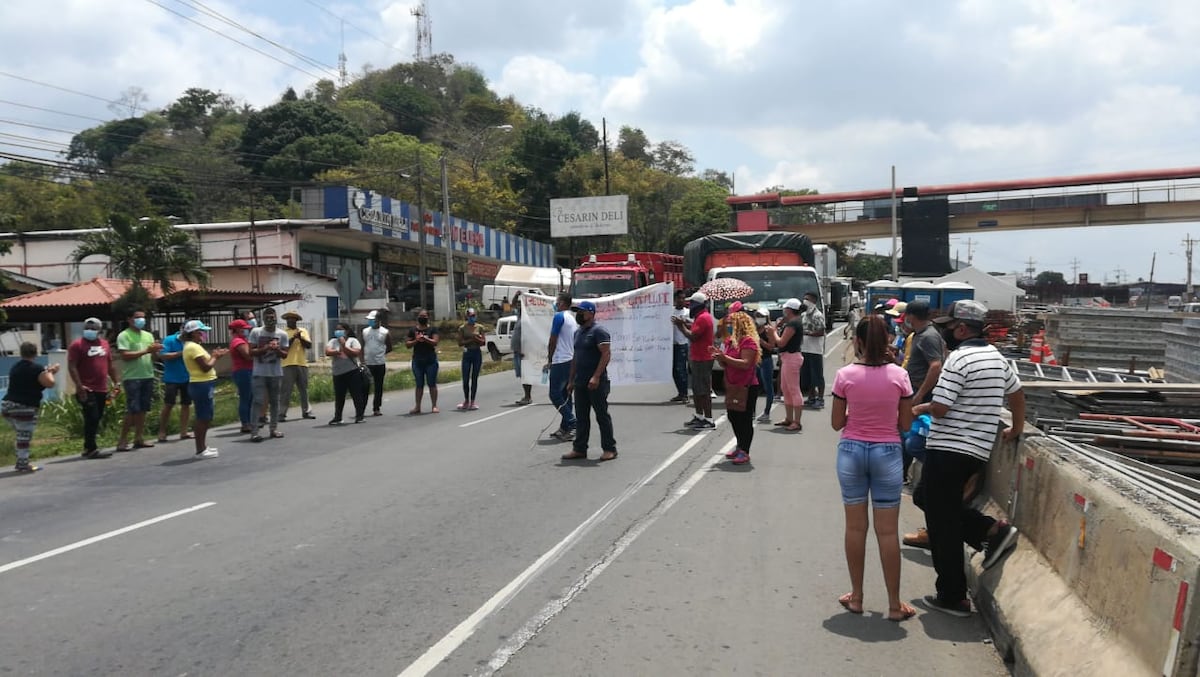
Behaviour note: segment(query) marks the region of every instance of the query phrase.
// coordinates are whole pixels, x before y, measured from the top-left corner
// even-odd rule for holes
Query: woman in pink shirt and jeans
[[[843,431],[838,447],[837,471],[843,499],[846,522],[844,545],[853,590],[838,600],[851,613],[861,614],[863,610],[863,584],[866,541],[869,522],[867,504],[869,496],[873,508],[875,527],[889,603],[888,620],[901,621],[915,616],[915,609],[900,599],[900,547],[898,535],[898,519],[902,482],[902,453],[900,431],[909,429],[912,419],[912,388],[906,371],[891,360],[888,353],[889,335],[885,321],[878,315],[870,315],[857,323],[854,341],[857,361],[838,370],[833,386],[834,404],[831,417],[832,428]]]

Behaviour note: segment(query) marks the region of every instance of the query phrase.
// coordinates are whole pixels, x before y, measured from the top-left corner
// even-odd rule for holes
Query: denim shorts
[[[126,409],[127,413],[135,414],[148,412],[151,408],[155,383],[155,378],[147,379],[132,379],[123,381],[126,399]]]
[[[214,417],[214,396],[216,380],[200,382],[190,382],[187,387],[194,405],[194,419],[200,421],[212,421]]]
[[[844,505],[856,505],[866,503],[869,495],[874,509],[899,508],[902,486],[902,448],[900,442],[868,442],[846,439],[841,439],[838,446],[837,471]]]
[[[423,388],[427,385],[430,387],[436,387],[439,367],[438,360],[426,361],[412,360],[411,367],[415,379],[417,388]]]

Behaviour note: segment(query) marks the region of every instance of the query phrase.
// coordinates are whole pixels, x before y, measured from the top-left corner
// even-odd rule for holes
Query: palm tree
[[[143,283],[156,284],[164,295],[171,293],[178,278],[206,286],[210,276],[203,267],[199,242],[188,232],[177,229],[165,219],[156,217],[134,220],[128,216],[114,214],[110,216],[107,230],[85,235],[70,256],[76,271],[84,260],[93,256],[108,257],[113,275],[131,282],[130,289],[121,299],[140,307],[151,305],[149,295],[143,288]]]

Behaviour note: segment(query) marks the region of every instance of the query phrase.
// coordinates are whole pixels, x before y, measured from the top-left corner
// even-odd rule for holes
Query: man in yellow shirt
[[[298,387],[302,416],[306,419],[315,419],[308,398],[308,377],[309,379],[307,352],[312,344],[308,331],[297,324],[302,318],[298,312],[291,310],[282,314],[286,324],[286,332],[289,338],[288,353],[282,362],[283,372],[280,420],[284,422],[287,418],[287,411],[290,404],[293,387]]]

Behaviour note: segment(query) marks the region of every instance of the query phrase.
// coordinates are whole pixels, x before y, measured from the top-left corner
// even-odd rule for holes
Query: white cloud
[[[590,74],[570,72],[557,61],[530,55],[514,57],[505,65],[500,78],[493,85],[498,92],[511,93],[524,105],[540,107],[550,113],[564,113],[571,110],[595,111],[598,92],[598,79]]]

